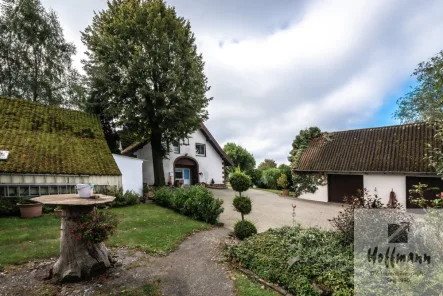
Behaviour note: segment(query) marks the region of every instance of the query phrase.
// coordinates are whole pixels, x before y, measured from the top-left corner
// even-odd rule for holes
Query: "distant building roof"
[[[435,123],[413,123],[409,124],[327,133],[312,140],[302,155],[296,170],[307,172],[373,172],[396,173],[424,173],[435,174],[435,171],[424,158],[429,144],[433,147],[441,147],[441,143],[434,138],[440,127]]]
[[[0,173],[27,174],[58,174],[81,175],[121,175],[121,174],[108,146],[98,117],[78,111],[64,109],[23,100],[0,97],[0,150],[10,151],[8,160],[0,160]]]

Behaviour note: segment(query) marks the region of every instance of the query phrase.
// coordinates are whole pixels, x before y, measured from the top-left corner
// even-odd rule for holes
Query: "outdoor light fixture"
[[[7,160],[9,156],[9,151],[4,150],[0,150],[0,160]]]

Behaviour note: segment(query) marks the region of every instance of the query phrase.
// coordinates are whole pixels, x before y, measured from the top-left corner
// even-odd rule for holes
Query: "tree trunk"
[[[60,282],[72,282],[90,278],[98,275],[102,273],[111,266],[111,259],[103,242],[89,246],[84,240],[78,239],[70,231],[76,227],[76,219],[92,211],[94,207],[88,206],[64,206],[61,226],[60,249],[60,257],[53,267],[50,275],[57,278]]]
[[[152,157],[153,157],[154,180],[154,184],[157,186],[165,186],[165,181],[163,164],[163,160],[164,156],[161,139],[161,134],[156,132],[153,132],[151,136]]]

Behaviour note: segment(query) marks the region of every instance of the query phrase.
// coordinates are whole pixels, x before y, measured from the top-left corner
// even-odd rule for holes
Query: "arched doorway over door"
[[[199,183],[199,167],[197,161],[191,157],[184,156],[182,157],[178,157],[174,162],[174,179],[173,185],[191,185]]]

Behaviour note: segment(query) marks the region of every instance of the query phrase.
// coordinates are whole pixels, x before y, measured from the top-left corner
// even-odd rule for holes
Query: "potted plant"
[[[286,174],[281,174],[277,181],[277,184],[284,189],[282,189],[282,196],[289,196],[289,190],[287,189],[288,185],[288,182]]]
[[[62,218],[63,210],[61,207],[62,206],[57,206],[54,210],[55,216],[57,219],[61,219]]]
[[[214,187],[215,182],[213,178],[212,178],[210,183],[212,187],[213,185]]]
[[[19,207],[22,219],[23,218],[27,218],[40,217],[42,214],[42,208],[43,204],[35,202],[29,199],[21,199],[19,203],[16,205]]]

